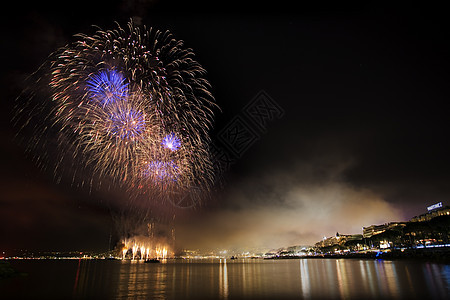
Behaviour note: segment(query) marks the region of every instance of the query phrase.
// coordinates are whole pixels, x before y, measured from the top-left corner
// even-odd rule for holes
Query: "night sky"
[[[197,59],[207,70],[213,93],[222,112],[217,112],[212,138],[216,141],[221,132],[262,89],[284,111],[284,115],[269,122],[265,130],[223,175],[222,185],[201,209],[181,214],[177,238],[191,247],[204,246],[214,247],[253,246],[279,247],[300,244],[311,244],[338,231],[347,234],[362,232],[360,227],[392,221],[405,221],[426,211],[426,206],[442,201],[447,205],[450,194],[449,122],[447,106],[450,63],[448,57],[450,48],[447,16],[438,8],[408,7],[379,7],[369,4],[359,6],[335,7],[290,6],[284,2],[276,2],[277,7],[262,7],[256,3],[244,7],[238,2],[220,2],[213,12],[210,4],[195,2],[181,4],[170,1],[78,1],[68,6],[40,3],[27,6],[17,3],[2,12],[1,127],[0,250],[26,249],[37,250],[107,250],[110,236],[115,234],[108,203],[110,195],[101,192],[89,194],[66,183],[56,184],[50,170],[41,172],[24,152],[25,147],[14,138],[16,131],[11,124],[14,100],[25,86],[25,78],[39,67],[50,53],[72,41],[75,33],[94,33],[93,24],[109,30],[117,20],[124,27],[130,17],[148,26],[170,31],[194,50]]]

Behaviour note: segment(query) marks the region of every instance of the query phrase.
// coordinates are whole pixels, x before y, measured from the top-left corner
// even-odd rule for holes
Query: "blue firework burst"
[[[109,129],[110,134],[121,139],[135,139],[141,136],[145,129],[145,119],[143,113],[137,110],[129,108],[127,109],[120,109],[111,113],[109,117],[110,124]]]
[[[173,133],[167,135],[163,138],[162,143],[163,147],[164,147],[171,150],[171,151],[175,151],[179,149],[181,146],[181,140]]]
[[[145,173],[148,177],[151,177],[158,181],[171,180],[175,181],[177,179],[179,170],[178,165],[176,164],[172,161],[161,161],[157,160],[155,161],[151,161],[148,165],[146,170]]]
[[[115,70],[103,70],[98,73],[91,76],[89,78],[86,82],[87,88],[90,93],[90,97],[93,101],[97,101],[103,105],[106,105],[112,102],[125,99],[125,101],[128,96],[128,84],[125,79],[123,75],[119,72]]]

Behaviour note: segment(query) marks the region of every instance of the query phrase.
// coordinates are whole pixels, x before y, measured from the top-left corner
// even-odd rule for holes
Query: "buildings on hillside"
[[[334,245],[345,245],[347,242],[352,241],[357,241],[362,240],[362,236],[361,234],[347,235],[336,233],[336,235],[331,237],[326,238],[326,237],[321,241],[317,242],[315,245],[316,248],[321,248],[330,247]]]
[[[423,245],[435,243],[448,244],[450,239],[450,226],[448,226],[448,221],[439,220],[440,224],[431,226],[428,224],[433,218],[444,216],[450,216],[450,206],[443,206],[440,202],[428,207],[426,213],[414,217],[408,222],[391,222],[383,224],[364,227],[362,234],[344,235],[338,233],[334,236],[323,239],[315,244],[315,248],[328,251],[332,250],[337,251],[341,249],[362,250],[368,248],[387,248],[408,245]]]
[[[433,205],[427,207],[427,212],[418,216],[413,217],[410,221],[413,222],[419,222],[428,221],[436,217],[446,215],[450,215],[450,208],[449,206],[443,207],[442,202],[440,202]]]
[[[386,230],[393,229],[393,230],[398,229],[402,229],[400,228],[406,226],[406,222],[389,222],[391,223],[387,223],[379,225],[372,225],[368,227],[363,227],[363,238],[369,238],[375,235],[380,234],[386,231]]]

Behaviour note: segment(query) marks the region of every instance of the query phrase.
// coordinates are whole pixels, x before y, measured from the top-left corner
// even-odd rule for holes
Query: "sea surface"
[[[399,260],[395,261],[354,259],[297,259],[275,260],[251,259],[221,259],[185,260],[168,260],[158,264],[145,263],[137,261],[91,260],[19,260],[9,261],[12,267],[24,274],[5,279],[0,279],[0,299],[15,299],[19,298],[32,299],[450,299],[450,265],[430,262]]]

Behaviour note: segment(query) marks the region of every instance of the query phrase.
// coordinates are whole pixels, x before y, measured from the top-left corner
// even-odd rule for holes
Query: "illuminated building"
[[[433,205],[427,207],[428,212],[414,217],[409,221],[414,222],[419,222],[428,221],[436,217],[446,215],[450,215],[450,207],[448,206],[443,207],[442,202],[440,202]]]
[[[367,227],[363,227],[363,238],[369,238],[375,235],[385,232],[386,230],[393,229],[398,229],[398,228],[406,226],[406,222],[389,222],[391,223],[387,223],[380,225],[372,225]]]
[[[361,234],[347,235],[336,233],[336,235],[332,237],[325,238],[321,241],[317,242],[315,245],[316,248],[331,247],[329,246],[340,245],[344,245],[347,241],[362,240],[362,236]]]
[[[442,201],[427,207],[428,212],[413,218],[407,222],[393,222],[365,227],[363,227],[363,235],[341,235],[338,233],[332,237],[325,238],[315,244],[315,248],[323,248],[337,246],[349,248],[352,244],[360,247],[358,240],[364,239],[364,243],[361,242],[361,245],[368,245],[372,248],[386,249],[392,247],[405,246],[419,244],[448,244],[450,237],[447,230],[442,231],[442,223],[449,219],[433,220],[434,224],[417,224],[421,222],[427,222],[437,217],[450,216],[450,206],[443,206]],[[346,243],[350,241],[356,241],[352,243]]]

